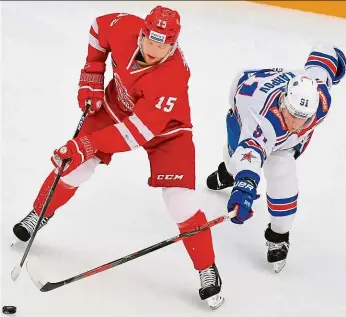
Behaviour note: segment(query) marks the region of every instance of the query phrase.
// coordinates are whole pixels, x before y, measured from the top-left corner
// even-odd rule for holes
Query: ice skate
[[[218,170],[209,175],[206,182],[207,183],[207,187],[212,190],[221,190],[230,187],[232,187],[234,183],[234,179],[232,175],[228,173],[224,162],[223,162],[219,164],[218,169]]]
[[[209,306],[212,310],[216,310],[218,308],[223,304],[225,300],[221,293],[222,280],[219,275],[217,268],[214,263],[212,266],[206,269],[199,272],[201,283],[201,287],[199,291],[200,298],[203,300],[206,300]]]
[[[33,209],[28,215],[13,227],[13,232],[16,237],[17,238],[21,241],[23,242],[27,242],[30,238],[35,228],[38,221],[39,217]],[[48,222],[51,217],[43,217],[43,218],[40,225],[39,230],[48,223]]]
[[[284,268],[289,249],[289,232],[282,234],[277,233],[272,230],[270,224],[269,225],[265,232],[265,237],[267,241],[266,244],[268,246],[267,261],[273,265],[274,272],[278,273]]]

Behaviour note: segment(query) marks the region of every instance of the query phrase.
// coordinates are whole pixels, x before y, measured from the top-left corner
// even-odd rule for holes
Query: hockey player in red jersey
[[[162,195],[168,210],[181,233],[191,230],[207,221],[204,213],[199,207],[195,192],[195,151],[192,136],[192,128],[188,95],[188,84],[190,72],[177,42],[180,31],[180,17],[177,11],[159,6],[152,10],[145,19],[129,14],[113,13],[96,18],[90,29],[88,51],[85,67],[81,70],[78,95],[80,109],[85,110],[87,104],[91,105],[90,112],[85,121],[78,137],[69,141],[53,153],[52,160],[55,168],[45,180],[33,205],[33,210],[13,228],[14,233],[21,241],[28,241],[36,225],[46,199],[63,159],[70,160],[63,172],[60,180],[40,226],[46,225],[58,208],[67,203],[77,190],[80,184],[89,179],[99,163],[109,164],[113,153],[128,151],[142,147],[147,151],[151,169],[151,175],[148,182],[150,187],[162,187]],[[185,247],[192,260],[195,269],[199,271],[201,286],[199,293],[202,300],[206,299],[211,308],[216,309],[224,302],[221,292],[221,280],[215,263],[210,229],[184,240]],[[109,54],[111,58],[113,78],[104,90],[105,63]],[[183,152],[184,160],[180,159]]]

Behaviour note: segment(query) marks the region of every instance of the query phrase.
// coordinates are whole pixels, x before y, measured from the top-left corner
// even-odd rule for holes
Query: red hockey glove
[[[79,107],[84,111],[87,103],[92,105],[88,113],[93,114],[98,111],[102,107],[104,98],[104,82],[105,62],[89,62],[91,63],[86,63],[85,67],[81,71],[80,79],[79,84],[78,97]]]
[[[68,160],[68,161],[60,175],[64,176],[70,173],[83,163],[88,160],[94,156],[94,150],[87,136],[83,136],[70,140],[63,146],[57,150],[54,151],[54,155],[50,158],[52,162],[55,167],[60,168],[64,159]]]

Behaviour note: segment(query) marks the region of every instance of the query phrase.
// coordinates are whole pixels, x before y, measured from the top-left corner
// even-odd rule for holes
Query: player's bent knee
[[[200,209],[198,199],[195,190],[184,188],[178,187],[173,188],[162,188],[162,196],[166,205],[166,207],[172,219],[177,223],[182,223],[196,214],[196,212]]]
[[[296,171],[296,164],[292,154],[290,157],[288,151],[285,155],[281,154],[272,155],[265,163],[264,168],[264,174],[267,181],[267,193],[270,197],[274,199],[283,198],[289,198],[295,196],[298,192],[298,181]]]
[[[264,166],[264,171],[266,178],[275,179],[273,178],[280,179],[295,176],[296,172],[296,163],[294,159],[292,151],[284,151],[281,153],[276,153],[268,158]]]
[[[100,162],[99,158],[94,157],[81,165],[69,174],[61,178],[62,181],[66,184],[74,187],[78,187],[83,183],[89,180],[91,177],[96,167]]]

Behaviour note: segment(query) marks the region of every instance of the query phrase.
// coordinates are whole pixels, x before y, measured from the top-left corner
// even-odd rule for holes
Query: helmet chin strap
[[[159,62],[162,63],[168,59],[169,57],[173,55],[178,46],[178,41],[175,41],[173,45],[171,47],[169,51],[165,57]]]
[[[284,102],[284,98],[285,94],[283,93],[282,93],[279,98],[279,103],[278,101],[279,105],[279,109],[281,113],[282,111],[282,110],[286,108],[286,106]]]
[[[140,31],[137,41],[137,44],[139,48],[142,55],[144,56],[142,42],[143,36],[144,36],[142,32]]]
[[[167,60],[169,57],[173,55],[178,46],[178,41],[175,41],[173,45],[171,47],[168,53],[167,54],[158,64],[160,64]],[[143,46],[142,44],[142,40],[144,36],[141,30],[137,40],[137,44],[142,55],[144,56]]]

